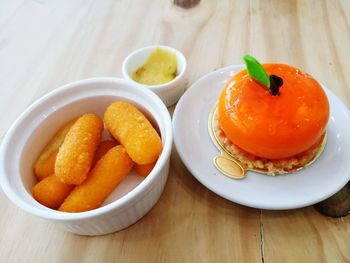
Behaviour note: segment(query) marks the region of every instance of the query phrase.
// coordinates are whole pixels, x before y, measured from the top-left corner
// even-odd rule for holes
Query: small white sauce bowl
[[[120,230],[134,223],[147,213],[154,205],[160,197],[167,179],[172,145],[172,129],[171,120],[168,110],[157,96],[148,90],[121,79],[113,78],[92,78],[71,83],[56,89],[35,102],[22,113],[5,135],[0,148],[0,183],[3,190],[9,199],[18,206],[30,214],[43,218],[55,223],[70,232],[83,235],[102,235]],[[141,178],[133,187],[118,195],[111,195],[100,208],[85,212],[75,213],[62,212],[47,208],[39,203],[33,198],[31,193],[36,181],[33,171],[33,165],[40,152],[59,128],[69,120],[85,113],[94,113],[102,117],[108,105],[117,100],[127,101],[138,107],[150,120],[159,131],[163,145],[163,150],[152,172],[145,178]],[[126,177],[137,177],[136,172]]]
[[[133,52],[126,57],[122,65],[122,73],[124,78],[129,81],[137,85],[148,88],[160,97],[166,106],[170,106],[176,103],[181,96],[185,91],[187,82],[186,77],[186,72],[187,64],[185,56],[178,50],[168,46],[157,45],[153,46],[150,46],[139,49]],[[150,55],[156,48],[159,48],[173,53],[176,55],[177,63],[177,70],[176,77],[172,80],[164,84],[158,85],[147,85],[141,84],[137,82],[132,79],[132,73],[136,71],[140,67],[144,65],[147,59]]]

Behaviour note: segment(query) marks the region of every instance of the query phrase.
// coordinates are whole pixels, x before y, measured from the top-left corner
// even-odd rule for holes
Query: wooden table
[[[300,67],[326,85],[340,97],[343,102],[350,106],[350,1],[304,0],[296,1],[278,0],[262,1],[204,0],[194,7],[186,9],[175,6],[171,0],[144,1],[130,0],[71,1],[57,0],[46,1],[2,0],[0,4],[0,137],[4,134],[16,118],[31,102],[60,85],[80,79],[97,76],[121,76],[121,63],[128,53],[138,48],[153,44],[165,44],[181,49],[188,59],[189,85],[211,70],[232,64],[242,63],[241,56],[250,52],[262,61],[282,62]],[[147,215],[134,225],[120,232],[100,237],[83,237],[64,232],[51,223],[27,214],[12,204],[0,190],[0,262],[219,262],[350,262],[350,216],[334,219],[321,215],[311,207],[287,211],[268,211],[249,208],[227,201],[208,190],[195,179],[185,167],[174,148],[172,153],[170,174],[165,190],[156,206]]]

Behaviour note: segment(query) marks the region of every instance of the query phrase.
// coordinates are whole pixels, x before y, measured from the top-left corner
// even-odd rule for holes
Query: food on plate
[[[63,183],[53,174],[46,177],[39,182],[33,187],[32,194],[34,198],[40,203],[49,208],[56,209],[62,204],[65,199],[73,189],[75,185],[70,185]]]
[[[100,158],[112,148],[119,144],[114,140],[112,139],[102,140],[98,147],[95,153],[92,165],[92,168]]]
[[[133,161],[138,164],[146,164],[153,163],[156,161],[162,150],[162,144],[160,136],[152,125],[142,112],[139,111],[136,107],[129,103],[121,101],[110,104],[104,114],[105,125],[114,138],[122,144]]]
[[[59,129],[53,137],[48,143],[42,151],[36,161],[34,165],[34,173],[39,181],[46,177],[53,174],[54,172],[54,168],[55,162],[59,147],[60,147],[63,142],[66,135],[76,120],[77,119],[73,119],[65,124],[62,128]]]
[[[230,79],[222,91],[218,102],[217,123],[216,133],[227,151],[249,168],[258,168],[264,170],[269,174],[278,174],[296,170],[304,166],[312,160],[319,151],[320,146],[324,139],[327,124],[329,117],[329,105],[327,97],[321,86],[313,77],[294,67],[282,64],[266,64],[260,65],[252,56],[245,56],[247,68],[237,73]]]
[[[132,79],[137,82],[142,84],[149,85],[160,85],[171,81],[176,77],[177,69],[177,60],[175,54],[166,50],[160,48],[156,48],[150,55],[147,60],[145,64],[140,67],[134,72],[132,74]]]
[[[143,164],[145,165],[136,164],[134,168],[138,175],[145,177],[152,171],[155,165],[155,163],[152,163],[148,164]]]
[[[75,187],[74,189],[59,208],[60,211],[71,212],[81,212],[91,210],[99,207],[114,189],[124,178],[128,174],[132,168],[134,163],[128,155],[124,147],[120,145],[118,145],[109,150],[96,164],[89,174],[87,179],[80,185]]]
[[[77,185],[83,182],[86,178],[91,167],[95,152],[100,142],[101,136],[103,129],[103,122],[99,117],[93,114],[84,114],[75,122],[67,134],[57,154],[55,165],[55,175],[64,183]]]

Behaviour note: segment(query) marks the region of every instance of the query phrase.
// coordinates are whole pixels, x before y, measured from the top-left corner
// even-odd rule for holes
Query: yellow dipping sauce
[[[150,55],[147,60],[145,64],[137,69],[136,71],[132,73],[132,79],[137,82],[142,84],[149,85],[158,85],[166,83],[172,81],[176,77],[177,67],[177,62],[175,53],[170,52],[159,48],[156,48]]]

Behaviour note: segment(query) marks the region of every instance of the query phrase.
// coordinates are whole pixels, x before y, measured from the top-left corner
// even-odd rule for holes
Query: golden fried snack
[[[96,164],[89,174],[88,177],[81,185],[77,186],[65,200],[59,209],[60,211],[71,212],[82,212],[98,208],[115,188],[125,177],[129,173],[133,166],[133,162],[128,155],[124,147],[120,145],[118,145],[109,150]]]
[[[162,150],[162,145],[161,138],[146,117],[134,106],[126,102],[119,101],[111,104],[107,109],[104,115],[104,119],[106,126],[114,138],[116,138],[126,149],[130,157],[135,163],[144,164],[154,163],[156,161]]]
[[[54,173],[54,170],[55,162],[59,147],[60,147],[63,142],[65,137],[69,130],[75,122],[77,119],[75,118],[67,123],[59,129],[40,154],[34,165],[34,173],[38,180],[41,180],[46,177]]]
[[[64,183],[77,185],[83,182],[86,178],[91,166],[95,152],[100,142],[101,136],[103,129],[103,122],[99,117],[93,114],[84,114],[76,121],[67,134],[62,145],[59,149],[56,159],[55,166],[55,175]]]
[[[105,140],[100,143],[95,153],[92,165],[93,168],[94,166],[100,158],[104,155],[112,148],[118,144],[115,140],[111,139],[107,139],[109,140]]]
[[[155,165],[155,163],[149,163],[151,164],[139,165],[141,164],[136,164],[134,168],[135,168],[135,169],[138,174],[139,175],[144,177],[148,176],[148,175],[153,169]]]
[[[47,207],[54,209],[58,208],[73,189],[75,185],[69,185],[63,183],[53,174],[38,182],[34,187],[32,193],[33,197],[40,203]]]

